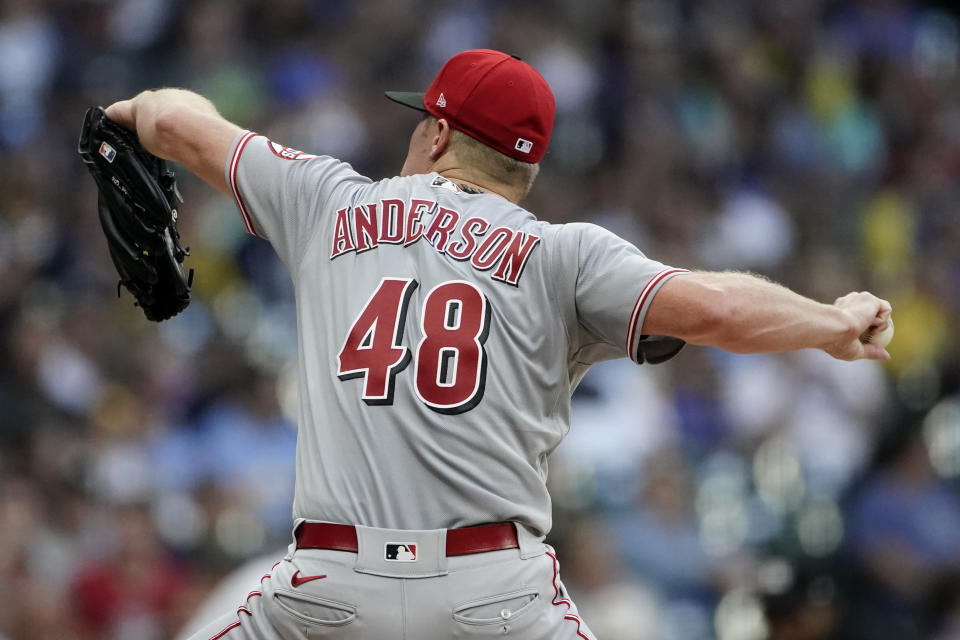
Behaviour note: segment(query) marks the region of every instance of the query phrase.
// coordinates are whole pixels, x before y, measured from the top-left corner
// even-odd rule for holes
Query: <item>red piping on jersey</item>
[[[589,636],[585,635],[581,629],[582,621],[577,615],[569,612],[573,605],[569,598],[560,598],[560,592],[558,583],[559,573],[559,564],[556,557],[553,553],[547,552],[545,554],[552,558],[554,575],[553,580],[553,586],[555,591],[555,595],[552,601],[552,605],[559,606],[562,604],[567,606],[569,613],[564,614],[564,619],[577,622],[577,635],[585,640],[593,640]]]
[[[241,214],[246,229],[251,235],[258,236],[253,226],[252,220],[245,204],[240,194],[237,182],[237,173],[240,157],[246,145],[252,138],[258,135],[253,132],[247,132],[240,140],[235,148],[233,156],[231,160],[229,173],[230,181],[230,186]]]
[[[647,284],[639,295],[631,315],[628,331],[626,346],[626,352],[632,360],[636,360],[632,347],[636,333],[636,325],[639,318],[640,311],[646,303],[649,296],[658,283],[662,282],[667,277],[674,274],[687,272],[687,269],[665,269],[654,276]]]

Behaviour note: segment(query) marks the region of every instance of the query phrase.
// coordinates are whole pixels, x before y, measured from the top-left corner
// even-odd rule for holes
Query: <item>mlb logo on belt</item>
[[[99,151],[100,155],[104,157],[108,162],[112,163],[116,156],[116,150],[112,146],[105,142],[100,145]]]
[[[415,562],[417,559],[417,545],[413,543],[385,543],[385,560],[397,562]]]

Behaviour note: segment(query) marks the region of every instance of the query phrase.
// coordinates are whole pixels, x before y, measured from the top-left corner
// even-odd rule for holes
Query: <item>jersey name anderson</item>
[[[408,246],[425,239],[437,252],[457,260],[467,262],[477,271],[491,271],[491,279],[517,286],[529,258],[540,241],[539,236],[502,226],[491,229],[488,221],[479,217],[465,217],[457,210],[439,205],[435,200],[413,198],[408,200],[396,199],[385,199],[361,205],[339,208],[333,218],[331,261],[347,253],[361,253],[375,249],[381,244],[390,244]]]

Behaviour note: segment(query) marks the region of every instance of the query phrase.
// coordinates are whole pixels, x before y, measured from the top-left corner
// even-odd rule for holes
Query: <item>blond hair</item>
[[[451,134],[450,149],[458,159],[471,169],[478,171],[498,182],[519,189],[524,197],[529,192],[539,172],[539,164],[523,162],[512,158],[498,151],[484,143],[458,130],[451,127]],[[436,120],[431,114],[426,117]]]

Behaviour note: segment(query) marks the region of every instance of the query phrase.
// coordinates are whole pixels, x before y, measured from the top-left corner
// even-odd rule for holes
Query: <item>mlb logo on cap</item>
[[[105,142],[100,145],[99,151],[100,155],[104,157],[108,162],[112,163],[116,156],[116,150],[112,146]]]
[[[417,558],[416,553],[416,549],[417,545],[413,543],[385,543],[385,560],[396,562],[415,562]]]
[[[518,151],[525,153],[530,153],[533,147],[533,142],[526,140],[522,138],[518,138],[514,148]]]

